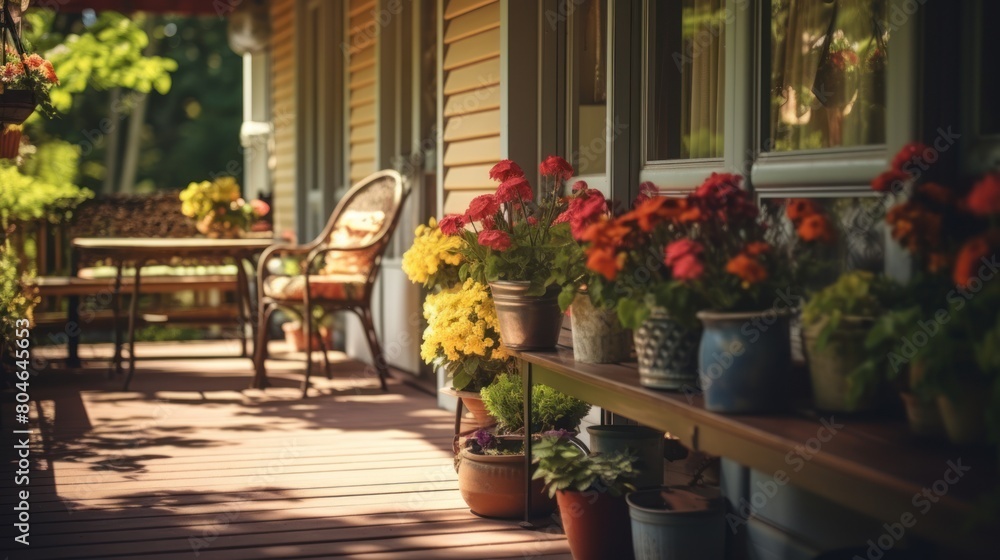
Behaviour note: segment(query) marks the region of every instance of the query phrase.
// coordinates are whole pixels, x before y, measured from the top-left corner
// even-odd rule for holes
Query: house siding
[[[272,121],[274,129],[274,142],[271,167],[273,191],[275,233],[280,234],[296,230],[295,123],[296,114],[295,99],[295,43],[294,22],[295,0],[272,0],[269,5],[272,24],[271,52],[272,58],[271,70],[272,90]]]

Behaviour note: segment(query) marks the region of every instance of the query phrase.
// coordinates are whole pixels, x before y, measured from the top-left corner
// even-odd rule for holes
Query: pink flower
[[[633,207],[637,206],[659,194],[658,188],[652,183],[647,181],[640,184],[639,190],[639,194],[633,202]]]
[[[567,180],[573,176],[574,172],[573,167],[564,159],[558,156],[550,155],[540,164],[539,168],[541,175],[562,180]]]
[[[478,235],[478,243],[493,250],[502,251],[508,249],[511,245],[511,239],[507,233],[497,230],[483,230]]]
[[[491,216],[497,212],[499,208],[499,203],[496,197],[490,194],[476,196],[470,203],[469,207],[465,215],[469,222],[480,221],[489,216]]]
[[[681,281],[695,280],[705,271],[700,256],[705,248],[699,243],[686,238],[670,243],[665,250],[665,258],[664,263],[672,269],[673,277]]]
[[[265,201],[258,199],[250,201],[251,207],[256,216],[261,217],[266,216],[270,211],[270,207]]]
[[[533,199],[533,190],[526,178],[522,175],[505,180],[497,189],[495,194],[496,198],[499,203],[504,203],[516,201],[529,201]]]
[[[524,172],[518,165],[518,164],[508,159],[503,159],[492,167],[489,173],[489,177],[494,180],[500,182],[504,182],[517,177],[524,177]]]
[[[585,181],[576,181],[572,187],[572,192],[575,193],[588,190],[589,186]]]
[[[443,217],[438,223],[439,228],[445,235],[454,235],[459,234],[466,224],[465,217],[457,214],[453,214]]]

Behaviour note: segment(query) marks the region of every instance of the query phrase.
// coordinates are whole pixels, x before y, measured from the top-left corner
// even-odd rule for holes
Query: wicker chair
[[[371,175],[356,184],[341,200],[321,234],[310,243],[303,245],[275,245],[262,254],[257,271],[259,325],[254,358],[256,370],[255,387],[267,387],[266,369],[268,328],[272,312],[280,307],[301,317],[306,347],[306,371],[302,386],[303,397],[307,396],[312,367],[313,337],[313,315],[309,310],[319,306],[324,312],[351,311],[358,315],[364,328],[383,391],[387,390],[388,370],[374,326],[371,308],[372,291],[380,269],[380,262],[398,222],[409,188],[398,172],[382,171]],[[300,273],[294,275],[272,274],[269,265],[272,258],[288,255],[298,261]],[[321,343],[326,375],[330,376],[325,344]]]

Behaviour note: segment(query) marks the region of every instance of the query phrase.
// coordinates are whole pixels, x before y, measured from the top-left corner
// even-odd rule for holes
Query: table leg
[[[116,275],[113,290],[113,296],[112,300],[114,353],[111,369],[108,376],[117,375],[121,373],[121,362],[122,356],[121,352],[123,343],[121,325],[121,291],[124,261],[119,261],[117,265]]]
[[[142,263],[137,261],[135,264],[134,287],[132,300],[130,303],[128,335],[129,355],[129,363],[128,372],[123,387],[123,391],[127,391],[134,373],[135,367],[135,355],[134,351],[135,343],[135,333],[140,292],[141,273]]]
[[[67,319],[70,325],[75,327],[70,329],[67,344],[67,367],[72,368],[78,368],[82,365],[79,356],[79,338],[81,329],[79,323],[79,310],[80,300],[79,296],[70,296],[68,302],[69,307]],[[74,277],[79,273],[79,257],[75,249],[71,256],[71,272]]]
[[[520,525],[524,528],[532,529],[536,527],[531,523],[532,515],[532,451],[531,428],[532,390],[532,365],[523,360],[519,360],[523,383],[523,402],[524,406],[523,415],[525,431],[525,442],[524,446],[525,464],[525,507],[524,520]]]

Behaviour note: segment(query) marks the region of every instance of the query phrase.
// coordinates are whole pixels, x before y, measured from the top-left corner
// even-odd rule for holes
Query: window
[[[771,0],[765,19],[770,37],[764,41],[765,117],[762,121],[762,151],[782,152],[884,144],[886,137],[886,71],[888,62],[890,37],[887,15],[887,0]]]
[[[726,0],[669,0],[648,2],[648,45],[647,88],[646,161],[684,160],[722,157],[724,145],[726,42]]]
[[[977,50],[979,66],[977,76],[979,82],[977,92],[980,116],[979,121],[979,134],[992,136],[1000,135],[1000,106],[996,103],[995,94],[1000,88],[1000,58],[986,54],[989,50],[986,45],[992,42],[991,34],[992,27],[1000,16],[1000,2],[992,1],[982,1],[982,12],[979,16],[980,29],[978,40],[980,44]]]
[[[606,173],[607,155],[607,0],[584,0],[576,2],[572,14],[572,23],[567,33],[569,71],[567,76],[570,113],[569,145],[572,151],[574,165],[579,175],[602,175]]]

